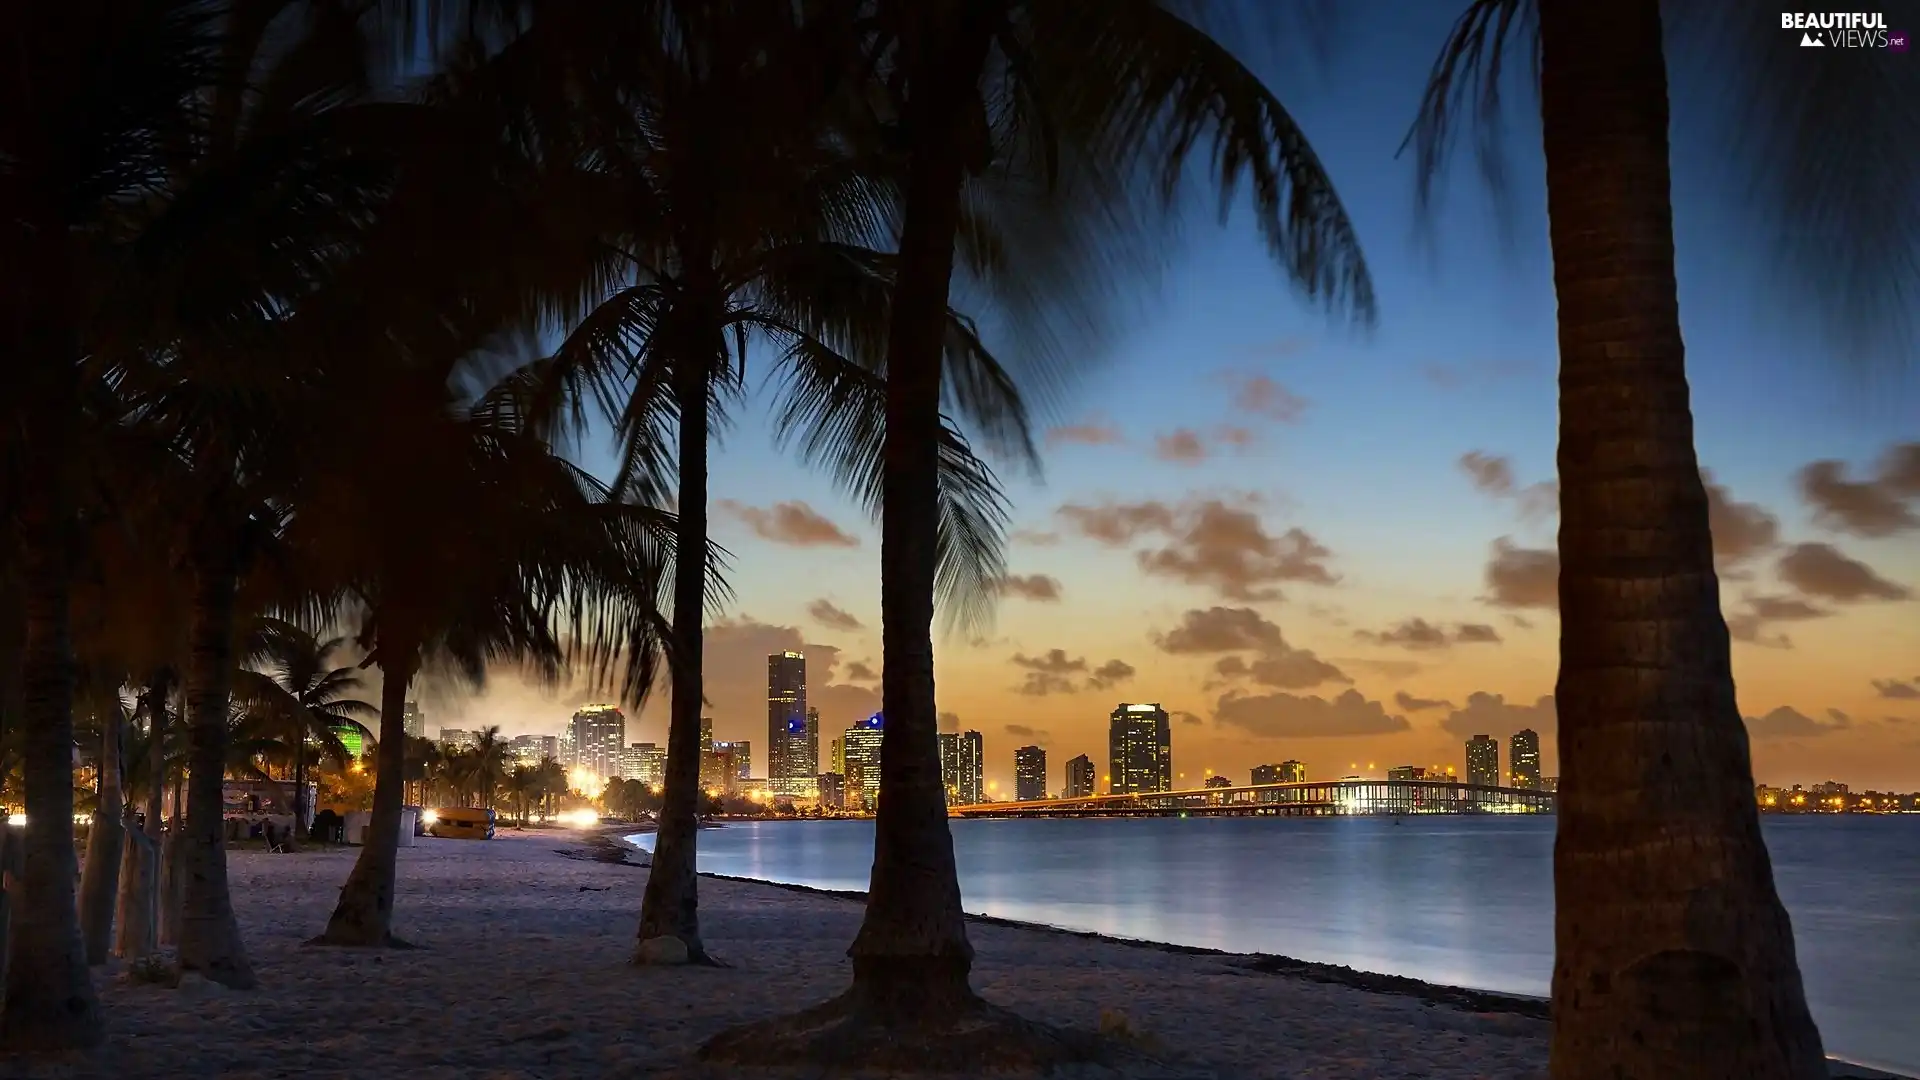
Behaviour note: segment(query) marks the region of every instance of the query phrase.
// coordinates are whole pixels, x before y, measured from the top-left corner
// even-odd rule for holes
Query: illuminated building
[[[442,727],[439,732],[439,742],[443,751],[469,750],[478,745],[478,734],[472,730]]]
[[[403,709],[403,717],[404,733],[408,738],[423,739],[425,735],[425,717],[415,701],[405,701]]]
[[[1129,794],[1170,791],[1173,786],[1173,769],[1171,757],[1169,715],[1158,703],[1122,703],[1111,713],[1109,734],[1111,794]]]
[[[537,766],[545,758],[559,759],[559,740],[556,736],[523,734],[513,737],[507,744],[515,765]]]
[[[1521,729],[1510,738],[1509,765],[1511,776],[1510,786],[1517,788],[1536,789],[1541,787],[1542,778],[1540,760],[1539,735],[1531,729]]]
[[[1087,797],[1095,793],[1095,769],[1093,763],[1088,755],[1083,754],[1069,760],[1065,767],[1064,797],[1069,798]]]
[[[842,755],[844,759],[846,796],[850,806],[856,798],[865,809],[872,809],[877,805],[880,786],[881,755],[884,723],[882,714],[875,713],[866,720],[846,730],[842,738]]]
[[[1542,783],[1542,788],[1544,791],[1557,793],[1560,779],[1558,776],[1548,776],[1543,778]]]
[[[984,763],[982,734],[977,729],[961,732],[958,747],[958,784],[961,801],[966,804],[977,804],[983,802],[984,788]]]
[[[1499,766],[1499,748],[1497,740],[1483,734],[1475,734],[1466,744],[1467,784],[1479,786],[1501,786],[1501,774]]]
[[[712,751],[702,756],[701,786],[705,789],[731,796],[740,793],[742,780],[750,777],[751,764],[742,751],[745,744],[717,740]]]
[[[1204,782],[1204,787],[1209,788],[1227,788],[1233,786],[1231,781],[1226,775],[1209,775]]]
[[[845,792],[844,777],[838,772],[822,773],[817,779],[818,789],[818,800],[822,806],[837,809],[845,809]]]
[[[664,782],[665,748],[650,742],[631,743],[622,753],[620,776],[626,779],[636,780],[644,784],[656,785]]]
[[[1306,781],[1306,770],[1304,764],[1299,761],[1290,759],[1281,763],[1256,766],[1251,770],[1250,783],[1254,785],[1285,783],[1300,783]]]
[[[1033,801],[1046,799],[1046,751],[1039,746],[1029,745],[1017,748],[1014,753],[1015,797],[1017,801]]]
[[[700,719],[699,740],[700,751],[703,755],[711,752],[713,748],[713,717],[703,715]]]
[[[351,758],[357,760],[363,756],[370,740],[368,731],[357,723],[347,722],[333,725],[330,730],[347,751]]]
[[[829,771],[844,777],[845,773],[844,744],[842,738],[836,737],[830,741]]]
[[[942,782],[947,806],[961,805],[960,792],[960,752],[961,738],[959,732],[937,732],[938,747],[940,758]]]
[[[743,780],[752,776],[752,759],[751,744],[749,740],[734,740],[732,741],[714,741],[713,752],[717,754],[725,753],[730,754],[737,768],[737,777]]]
[[[806,702],[806,664],[804,654],[787,651],[769,655],[767,694],[769,745],[768,781],[773,794],[800,797],[814,796],[819,771],[818,752],[818,712],[808,709]]]
[[[626,717],[618,707],[605,704],[590,704],[583,707],[572,716],[569,727],[572,738],[573,759],[569,764],[572,770],[588,772],[602,778],[614,776],[620,771],[622,753],[626,745]]]

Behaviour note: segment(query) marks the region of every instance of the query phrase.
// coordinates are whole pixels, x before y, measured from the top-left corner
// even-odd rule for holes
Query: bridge
[[[1556,795],[1537,789],[1511,788],[1426,780],[1345,779],[1176,790],[1165,792],[1090,796],[1073,798],[961,805],[950,808],[950,815],[962,817],[1307,816],[1454,813],[1552,813]]]

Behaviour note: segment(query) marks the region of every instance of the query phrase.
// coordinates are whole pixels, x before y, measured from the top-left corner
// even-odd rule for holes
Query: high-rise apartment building
[[[1171,791],[1173,786],[1169,715],[1158,703],[1122,703],[1111,713],[1109,737],[1111,789],[1112,794],[1131,794]]]
[[[731,796],[739,793],[742,781],[749,778],[751,771],[748,744],[721,740],[715,742],[713,750],[702,757],[702,787],[720,794]]]
[[[941,766],[942,785],[945,795],[946,806],[962,805],[959,795],[960,733],[943,731],[936,734]]]
[[[1511,737],[1509,747],[1510,786],[1518,788],[1539,789],[1542,785],[1539,740],[1538,734],[1531,729],[1522,729]]]
[[[747,779],[752,777],[752,759],[751,742],[747,740],[715,740],[714,747],[714,754],[726,753],[731,754],[739,779]]]
[[[439,732],[439,742],[443,752],[474,749],[478,741],[478,733],[472,730],[442,727]]]
[[[657,785],[664,782],[665,748],[650,742],[631,743],[622,753],[620,775],[625,779],[635,780],[648,785]]]
[[[1422,766],[1404,765],[1389,769],[1387,780],[1392,781],[1416,781],[1426,779],[1427,769]]]
[[[617,706],[606,704],[589,704],[576,711],[569,724],[573,749],[572,770],[587,772],[602,780],[618,774],[621,766],[621,756],[627,745],[625,715]]]
[[[1095,794],[1095,767],[1090,757],[1082,753],[1066,762],[1063,795],[1067,798],[1089,797]]]
[[[1499,742],[1486,734],[1475,734],[1466,744],[1467,784],[1479,786],[1501,786],[1501,772],[1499,766]]]
[[[965,804],[977,804],[984,801],[984,762],[982,734],[976,730],[960,732],[958,747],[958,785],[961,802]]]
[[[846,797],[850,807],[856,800],[869,811],[877,806],[880,783],[881,755],[884,723],[882,714],[877,713],[845,731],[841,739]]]
[[[700,751],[703,755],[711,752],[713,748],[713,718],[709,716],[702,716],[700,720],[699,739]]]
[[[818,776],[818,791],[817,798],[822,808],[845,809],[845,787],[841,773],[829,771]]]
[[[1299,761],[1290,759],[1281,763],[1256,766],[1252,768],[1250,783],[1256,785],[1306,782],[1306,772],[1304,764]]]
[[[836,737],[831,740],[828,771],[845,777],[845,769],[844,744],[842,737]]]
[[[1020,801],[1033,801],[1046,799],[1046,786],[1047,769],[1045,750],[1039,746],[1029,745],[1017,748],[1014,753],[1015,798]]]
[[[767,696],[769,743],[768,789],[774,794],[806,798],[815,795],[819,770],[817,711],[808,709],[806,702],[806,666],[804,654],[787,651],[769,655]]]
[[[537,766],[544,758],[559,758],[559,738],[552,735],[540,735],[524,734],[513,737],[508,744],[513,763],[518,765]]]
[[[415,701],[405,701],[403,709],[403,721],[405,735],[409,738],[421,739],[425,738],[425,716]]]

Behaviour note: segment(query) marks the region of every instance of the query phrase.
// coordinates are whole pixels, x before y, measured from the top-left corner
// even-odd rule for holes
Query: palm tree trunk
[[[169,674],[164,668],[153,675],[138,704],[148,721],[148,753],[144,827],[140,830],[129,830],[121,876],[114,954],[123,958],[149,955],[158,948],[160,868],[165,775],[165,739]]]
[[[700,718],[703,705],[703,626],[706,578],[709,366],[695,353],[678,364],[675,391],[679,408],[677,505],[672,654],[669,661],[672,695],[663,801],[639,923],[634,963],[710,962],[699,934],[697,883],[698,802],[700,797]],[[684,949],[675,948],[667,939],[675,939]]]
[[[175,780],[172,789],[172,808],[160,855],[161,861],[159,895],[160,918],[159,923],[159,941],[162,946],[178,945],[184,894],[185,815],[182,801],[185,782],[184,776]]]
[[[185,826],[181,834],[178,966],[236,990],[251,988],[255,981],[239,930],[230,895],[225,844],[224,785],[233,653],[238,554],[232,532],[210,525],[197,540],[193,557],[194,602],[186,699],[189,728],[189,793]]]
[[[293,772],[294,790],[292,802],[294,818],[293,835],[296,840],[303,841],[308,838],[305,809],[306,791],[306,766],[304,752],[304,732],[297,734],[295,742]]]
[[[102,728],[97,807],[91,824],[79,892],[79,912],[83,944],[89,965],[105,964],[110,951],[126,830],[121,763],[125,718],[117,700],[105,706]]]
[[[381,722],[376,762],[376,779],[368,832],[324,932],[311,944],[380,947],[400,945],[391,932],[397,876],[397,851],[401,821],[405,760],[405,704],[418,650],[400,645],[397,637],[381,641],[381,651],[390,661],[382,664]]]
[[[27,819],[21,836],[22,868],[12,894],[4,1002],[0,1007],[0,1051],[57,1051],[93,1045],[103,1037],[102,1019],[85,961],[76,911],[72,772],[74,663],[69,612],[72,511],[67,501],[68,490],[51,467],[31,469],[20,515],[25,548],[22,568],[26,634],[21,673],[22,699],[23,800]],[[63,453],[70,439],[49,439],[56,454]],[[71,414],[49,415],[55,425]]]
[[[1825,1077],[1821,1039],[1807,1009],[1788,918],[1777,896],[1755,805],[1748,741],[1737,706],[1692,427],[1675,281],[1668,154],[1668,110],[1659,0],[1542,0],[1542,104],[1560,346],[1561,666],[1556,692],[1562,762],[1555,864],[1556,936],[1551,1067],[1556,1080],[1653,1075],[1754,1080]]]

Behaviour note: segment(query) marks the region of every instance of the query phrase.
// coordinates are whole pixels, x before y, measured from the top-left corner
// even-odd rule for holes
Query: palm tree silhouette
[[[378,716],[378,708],[352,695],[364,685],[355,666],[330,667],[329,658],[347,644],[342,636],[321,641],[306,630],[280,619],[265,620],[255,634],[254,662],[267,670],[242,669],[236,676],[234,694],[250,711],[258,712],[283,732],[282,740],[292,758],[293,802],[296,838],[306,839],[309,808],[306,804],[307,755],[309,744],[344,768],[352,758],[337,731]]]

